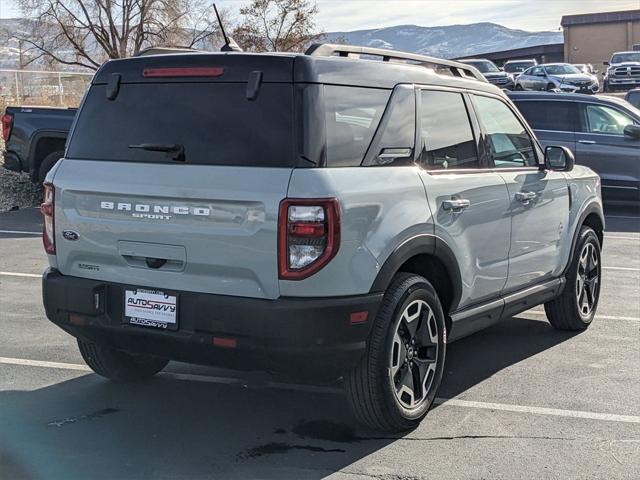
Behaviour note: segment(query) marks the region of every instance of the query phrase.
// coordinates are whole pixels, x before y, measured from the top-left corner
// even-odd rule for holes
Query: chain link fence
[[[90,83],[93,73],[77,72],[45,71],[21,70],[0,69],[0,106],[4,112],[5,106],[32,106],[36,105],[58,107],[77,107]]]

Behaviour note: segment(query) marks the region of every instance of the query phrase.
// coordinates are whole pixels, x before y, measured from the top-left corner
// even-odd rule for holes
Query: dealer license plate
[[[167,294],[161,291],[142,289],[125,290],[125,310],[124,314],[126,323],[150,327],[175,330],[177,327],[177,296]]]

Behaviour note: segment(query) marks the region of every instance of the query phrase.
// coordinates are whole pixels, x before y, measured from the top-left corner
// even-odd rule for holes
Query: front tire
[[[135,355],[122,351],[92,343],[78,340],[78,344],[80,352],[84,360],[91,369],[99,375],[114,381],[122,383],[143,380],[152,377],[163,369],[167,364],[169,360],[163,358],[144,355]]]
[[[434,288],[425,278],[415,274],[399,273],[395,277],[386,292],[375,320],[366,353],[357,367],[345,376],[346,393],[354,413],[359,422],[369,428],[380,431],[399,432],[417,427],[428,411],[434,400],[443,375],[445,355],[445,323],[442,307]]]
[[[595,315],[599,299],[601,280],[601,248],[599,239],[593,229],[583,225],[580,231],[574,255],[566,277],[566,283],[563,293],[557,298],[545,304],[545,311],[548,319],[552,326],[559,330],[579,331],[584,330],[590,325]]]

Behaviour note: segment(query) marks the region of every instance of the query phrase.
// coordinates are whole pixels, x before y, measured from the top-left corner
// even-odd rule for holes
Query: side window
[[[506,168],[536,166],[537,162],[534,149],[534,143],[521,122],[506,104],[499,100],[494,98],[476,95],[474,99],[478,116],[484,127],[487,142],[495,168]]]
[[[413,85],[397,85],[394,90],[370,148],[365,158],[364,165],[392,165],[397,166],[412,165],[415,140],[415,111],[415,91]]]
[[[535,67],[531,69],[531,71],[527,74],[530,75],[538,76],[542,74],[542,68],[540,67]]]
[[[516,105],[531,127],[535,129],[557,131],[574,131],[577,117],[575,114],[576,108],[576,103],[554,101],[515,101]]]
[[[476,145],[467,110],[461,93],[421,90],[421,134],[423,143],[420,161],[424,168],[429,170],[463,168],[479,168],[479,162]]]
[[[625,114],[616,109],[602,105],[592,104],[586,104],[584,107],[583,124],[583,131],[587,133],[609,134],[616,135],[623,135],[624,128],[629,125],[634,123],[633,119]]]
[[[324,85],[325,120],[327,141],[327,167],[359,166],[378,126],[392,91],[379,89]]]

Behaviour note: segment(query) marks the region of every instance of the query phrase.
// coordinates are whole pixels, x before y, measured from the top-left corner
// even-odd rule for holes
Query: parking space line
[[[610,270],[629,271],[640,271],[640,268],[624,267],[608,267],[604,266],[606,267],[601,267],[605,270]]]
[[[437,397],[434,402],[439,405],[496,411],[506,411],[510,412],[595,420],[628,423],[640,423],[640,416],[625,415],[574,410],[570,410],[542,407],[473,401],[454,398]],[[79,364],[43,361],[4,357],[0,357],[0,364],[16,365],[91,372],[88,366]],[[237,378],[218,377],[195,374],[171,373],[163,373],[159,375],[180,380],[208,383],[231,384],[246,384],[245,380]],[[309,385],[289,384],[274,382],[264,382],[265,387],[320,393],[340,393],[342,389]]]
[[[34,274],[26,273],[14,272],[10,272],[0,271],[0,276],[8,276],[21,277],[38,278],[42,278],[42,274]]]
[[[497,403],[472,401],[457,399],[436,398],[435,402],[439,404],[469,408],[504,411],[565,417],[628,423],[640,423],[640,416],[623,415],[591,412],[585,411],[569,410],[541,407],[514,405]]]
[[[42,232],[23,231],[9,230],[0,230],[0,234],[13,234],[41,236]]]
[[[0,357],[0,364],[18,365],[49,368],[69,370],[91,371],[87,365],[76,364],[35,360],[4,357]]]
[[[640,317],[630,317],[620,316],[602,315],[596,314],[595,319],[610,320],[629,321],[640,322]],[[543,311],[529,310],[515,316],[526,314],[530,314],[537,315],[546,316],[546,313]]]

